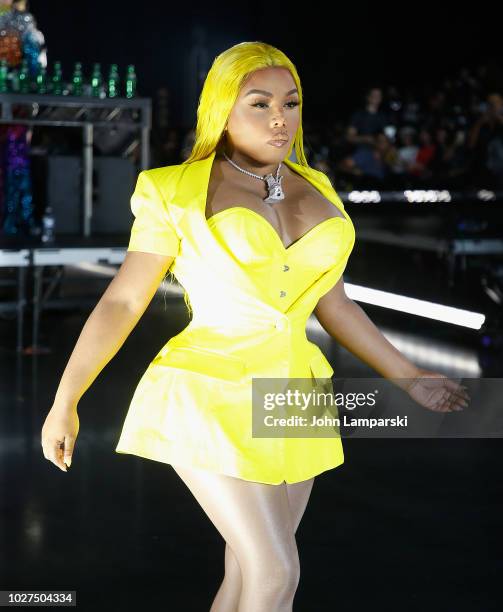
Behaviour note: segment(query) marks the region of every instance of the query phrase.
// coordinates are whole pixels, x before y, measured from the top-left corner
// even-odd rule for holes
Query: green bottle
[[[8,65],[6,59],[2,59],[0,62],[0,93],[4,93],[8,92]]]
[[[62,82],[63,76],[61,62],[57,60],[54,64],[54,70],[51,81],[52,81],[52,93],[55,95],[62,95],[62,87],[63,83]]]
[[[113,98],[119,96],[119,83],[118,64],[111,64],[108,79],[108,84],[107,93],[108,97]]]
[[[82,66],[81,62],[75,62],[74,69],[72,79],[72,95],[79,96],[83,96],[83,81]]]
[[[23,59],[21,65],[19,73],[19,93],[30,93],[30,85],[31,85],[28,65],[28,61],[25,59]]]
[[[100,63],[94,63],[93,70],[91,78],[91,95],[94,97],[102,97],[103,81],[101,70],[101,66]]]
[[[20,92],[19,91],[19,71],[17,67],[13,67],[10,72],[9,74],[10,84],[10,91],[16,93]]]
[[[36,78],[36,89],[38,94],[47,94],[47,80],[46,67],[40,66],[37,73]]]
[[[126,82],[126,98],[132,98],[136,96],[137,80],[135,70],[135,65],[128,65],[127,71]]]

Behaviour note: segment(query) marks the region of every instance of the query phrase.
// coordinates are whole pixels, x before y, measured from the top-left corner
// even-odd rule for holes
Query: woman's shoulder
[[[174,164],[172,165],[161,166],[143,170],[141,174],[145,175],[148,178],[155,181],[156,183],[161,182],[168,180],[175,175],[180,172],[182,164]]]

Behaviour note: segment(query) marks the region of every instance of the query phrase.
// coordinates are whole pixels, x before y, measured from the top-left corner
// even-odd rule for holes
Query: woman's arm
[[[345,292],[342,276],[334,287],[319,300],[314,312],[323,328],[344,347],[384,377],[388,379],[412,379],[419,375],[419,368],[409,360],[389,342],[369,318],[360,306],[350,299]]]
[[[145,311],[173,260],[173,257],[141,252],[127,251],[124,261],[85,323],[64,371],[53,401],[58,404],[76,404],[101,371],[119,350]]]
[[[78,435],[79,425],[77,406],[79,400],[105,366],[118,351],[145,311],[172,262],[175,257],[137,251],[126,251],[126,256],[120,268],[86,321],[63,373],[50,410],[43,425],[41,440],[44,456],[62,470],[66,471],[71,462],[75,441]]]
[[[346,295],[342,277],[334,287],[320,299],[314,312],[323,328],[343,346],[383,376],[408,393],[412,399],[427,409],[439,412],[459,411],[468,405],[469,396],[465,387],[436,372],[420,368],[410,361],[387,340],[359,306]]]

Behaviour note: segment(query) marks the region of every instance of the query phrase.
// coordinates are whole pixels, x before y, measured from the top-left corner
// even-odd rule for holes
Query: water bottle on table
[[[42,217],[42,232],[41,239],[43,243],[50,243],[54,242],[55,238],[55,219],[52,208],[51,206],[47,206],[44,213]]]

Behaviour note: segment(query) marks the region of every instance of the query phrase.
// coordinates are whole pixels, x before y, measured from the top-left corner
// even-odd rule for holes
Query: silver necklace
[[[235,168],[248,175],[266,182],[268,193],[267,197],[262,200],[266,203],[271,204],[284,199],[285,195],[282,188],[281,183],[283,176],[279,176],[282,163],[280,161],[275,178],[273,174],[269,174],[263,177],[241,168],[234,162],[223,152],[225,157]]]

